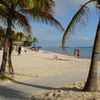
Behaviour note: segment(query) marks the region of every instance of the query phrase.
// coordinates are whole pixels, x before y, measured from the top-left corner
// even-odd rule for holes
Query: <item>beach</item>
[[[33,100],[100,100],[100,76],[98,79],[98,88],[99,88],[97,92],[85,92],[81,90],[85,87],[84,86],[85,83],[81,81],[79,81],[75,83],[68,85],[67,85],[64,87],[54,90],[48,91],[50,92],[38,93],[38,94],[33,96],[32,99]]]
[[[55,100],[55,96],[51,95],[52,93],[57,94],[55,93],[61,94],[62,91],[62,94],[70,93],[73,95],[79,95],[81,98],[81,94],[84,94],[73,90],[75,91],[71,90],[66,92],[67,91],[62,90],[62,88],[64,89],[70,87],[70,85],[72,85],[71,88],[73,88],[73,84],[77,82],[81,82],[82,83],[80,87],[82,88],[83,85],[87,78],[90,64],[90,59],[86,58],[79,58],[72,56],[65,55],[47,51],[41,50],[39,52],[35,52],[31,50],[28,49],[27,52],[22,52],[21,55],[19,55],[14,51],[12,55],[12,59],[15,75],[11,80],[7,80],[3,81],[0,82],[0,97],[3,98],[5,99],[3,100],[23,100],[20,98],[30,98],[30,100],[32,96],[38,99],[38,98],[42,98],[40,99],[43,100],[44,97],[46,97],[46,100],[49,98],[52,98],[49,100]],[[81,100],[85,100],[85,99],[65,99],[67,98],[71,97],[71,95],[68,95],[68,97],[66,96],[62,99],[62,96],[56,100],[58,100]],[[98,80],[100,80],[100,68],[98,67]],[[2,51],[0,51],[0,62],[2,59]],[[100,99],[98,92],[94,95],[98,95],[96,97]],[[91,99],[91,95],[89,100],[96,100],[97,99]],[[61,89],[60,92],[57,90],[54,89]],[[100,62],[98,62],[98,66],[100,65]],[[47,94],[48,92],[48,96],[44,96]],[[87,96],[92,94],[86,94]],[[40,93],[40,97],[39,95]],[[77,98],[77,96],[75,97]],[[2,100],[1,98],[0,100]],[[34,98],[33,100],[35,100]],[[76,86],[77,88],[77,85]]]

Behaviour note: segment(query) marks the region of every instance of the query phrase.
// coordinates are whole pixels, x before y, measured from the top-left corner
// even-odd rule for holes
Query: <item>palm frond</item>
[[[16,0],[16,3],[14,0],[15,6],[19,6],[21,8],[27,8],[29,5],[30,2],[31,4],[30,0]],[[33,0],[33,1],[34,1],[35,0]]]
[[[1,4],[6,7],[8,7],[8,6],[5,0],[0,0],[0,4]]]
[[[96,1],[96,6],[100,11],[100,0],[96,0],[97,2]]]
[[[16,16],[15,20],[16,19],[18,24],[23,28],[25,29],[23,30],[27,30],[25,31],[31,33],[31,28],[26,17],[20,13],[16,12],[15,16]]]
[[[0,25],[0,33],[4,33],[5,35],[5,29],[3,29]]]
[[[55,2],[52,0],[41,0],[41,2],[39,3],[43,4],[41,3],[42,1],[44,6],[41,8],[43,8],[42,11],[52,14],[53,12],[53,7],[55,6]]]
[[[52,14],[53,12],[53,8],[55,4],[56,3],[52,0],[33,0],[33,6],[30,7],[33,9],[33,12],[37,11],[35,12],[37,13],[41,11],[41,10],[48,13]]]
[[[6,6],[0,3],[0,21],[1,21],[5,24],[6,24],[7,14],[7,10]],[[0,2],[1,2],[1,1],[0,0]]]
[[[56,3],[52,0],[29,0],[31,3],[32,4],[28,3],[29,6],[28,6],[24,9],[19,10],[23,13],[24,12],[25,13],[29,13],[27,9],[31,9],[31,12],[33,16],[39,16],[40,15],[40,11],[46,12],[50,14],[53,14],[53,8],[55,4]]]
[[[18,32],[14,34],[13,37],[13,41],[22,41],[22,39],[23,39],[27,36],[22,32]]]
[[[100,6],[100,0],[96,0],[98,5]]]
[[[56,27],[58,29],[62,32],[64,31],[64,29],[60,23],[60,22],[55,19],[52,15],[52,14],[42,11],[40,11],[38,15],[34,15],[33,10],[34,9],[27,9],[23,10],[26,11],[23,13],[29,14],[33,16],[33,20],[39,22],[39,21],[43,23],[49,24]]]
[[[79,28],[82,28],[86,25],[87,21],[89,8],[85,6],[87,5],[85,4],[87,4],[91,1],[88,2],[81,6],[81,7],[76,13],[73,17],[68,26],[66,29],[66,31],[64,33],[62,40],[62,47],[64,48],[65,41],[67,37],[68,37],[70,33],[73,34],[71,33],[75,33],[76,29],[77,31],[81,29]]]
[[[7,16],[7,10],[6,6],[0,3],[0,16],[5,17]]]
[[[5,36],[6,30],[4,29],[0,26],[0,38],[5,38]]]
[[[49,24],[56,27],[58,29],[62,32],[64,31],[64,29],[62,25],[61,26],[60,22],[55,19],[51,14],[41,11],[40,13],[40,17],[37,19],[43,23]],[[34,19],[35,19],[35,18],[34,17]]]

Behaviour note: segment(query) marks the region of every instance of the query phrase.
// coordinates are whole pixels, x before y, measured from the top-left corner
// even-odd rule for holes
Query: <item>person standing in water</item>
[[[80,51],[81,50],[77,49],[77,57],[80,58]]]

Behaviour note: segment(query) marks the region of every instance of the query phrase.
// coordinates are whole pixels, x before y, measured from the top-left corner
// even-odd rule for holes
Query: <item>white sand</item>
[[[24,52],[23,51],[21,55],[17,55],[17,53],[15,52],[13,52],[12,58],[14,70],[15,71],[15,75],[14,79],[20,82],[30,82],[34,80],[36,81],[34,83],[39,85],[43,84],[41,85],[53,86],[59,88],[65,86],[67,84],[73,83],[79,80],[80,81],[85,81],[87,77],[88,72],[90,63],[90,59],[85,58],[85,59],[73,57],[71,56],[63,55],[55,53],[42,51],[37,52],[37,53],[30,50],[29,49],[26,53]],[[4,82],[0,82],[0,85],[3,86],[7,86],[11,84],[12,86],[12,82],[10,81],[2,81]],[[39,94],[40,92],[40,90],[32,92],[31,88],[30,90],[27,89],[26,92],[27,94],[27,91],[31,91],[28,93],[35,94]],[[2,53],[0,50],[0,62],[2,58]],[[98,68],[98,73],[100,77],[100,68]],[[23,92],[25,92],[24,86],[23,89],[19,89]],[[59,100],[72,100],[70,99],[56,99]],[[56,60],[55,56],[55,54],[58,58]],[[41,81],[43,78],[44,82],[44,83]],[[16,89],[17,85],[15,88],[15,86],[12,88]],[[99,67],[100,63],[100,61],[98,64]],[[52,100],[56,100],[54,99],[49,99]],[[45,92],[44,90],[41,91]],[[38,80],[39,78],[40,80],[40,81]],[[79,99],[74,99],[77,100]],[[81,99],[84,100],[86,99]],[[79,100],[81,100],[80,98]],[[88,100],[87,98],[86,100]],[[94,98],[93,100],[95,100]],[[76,92],[75,93],[76,95]]]
[[[83,92],[82,90],[84,86],[84,83],[79,81],[80,82],[77,82],[71,85],[68,85],[64,87],[57,90],[53,90],[48,92],[42,93],[38,93],[38,95],[34,95],[32,98],[32,100],[100,100],[100,78],[97,79],[99,80],[98,83],[99,91],[95,92]]]
[[[84,71],[88,69],[89,68],[89,64],[90,60],[88,59],[78,59],[74,57],[70,56],[63,55],[59,54],[57,54],[50,52],[46,52],[42,51],[36,52],[38,53],[28,50],[30,51],[24,52],[23,51],[21,55],[17,55],[17,53],[15,52],[13,53],[12,58],[13,65],[15,73],[15,78],[21,79],[21,81],[25,80],[29,80],[34,77],[41,77],[54,76],[61,75],[66,73],[70,73],[74,71],[82,71],[82,70]],[[57,55],[60,60],[56,60],[54,57],[54,55]],[[1,56],[2,58],[2,55]]]

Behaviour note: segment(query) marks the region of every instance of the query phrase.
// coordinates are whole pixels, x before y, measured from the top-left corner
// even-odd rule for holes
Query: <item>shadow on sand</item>
[[[0,100],[27,100],[25,99],[29,100],[30,99],[26,98],[25,97],[26,94],[21,92],[17,90],[15,90],[11,88],[9,88],[5,86],[0,86]]]
[[[75,87],[69,88],[70,87],[64,88],[66,87],[58,88],[57,88],[45,86],[38,85],[26,83],[24,82],[20,82],[16,80],[12,79],[10,79],[12,82],[18,84],[28,86],[42,89],[49,90],[58,90],[71,91],[81,91],[83,90]]]
[[[56,88],[45,86],[36,85],[27,83],[16,81],[18,80],[10,79],[10,81],[12,81],[14,83],[27,86],[38,88],[48,90],[56,90],[58,88]]]
[[[16,90],[12,88],[10,88],[7,86],[8,87],[4,86],[0,86],[0,97],[3,98],[5,99],[3,100],[31,100],[31,96],[30,98],[26,98],[24,97],[28,94],[24,93],[24,90],[22,93],[21,91],[16,89]],[[61,88],[57,88],[45,86],[30,84],[31,83],[20,82],[16,80],[12,79],[9,79],[10,81],[16,84],[23,85],[27,86],[32,87],[43,89],[48,90],[56,90],[60,91],[58,90],[70,91],[81,92],[82,90],[83,89],[73,88],[63,88],[65,87]],[[37,100],[39,99],[35,99],[33,100]]]

